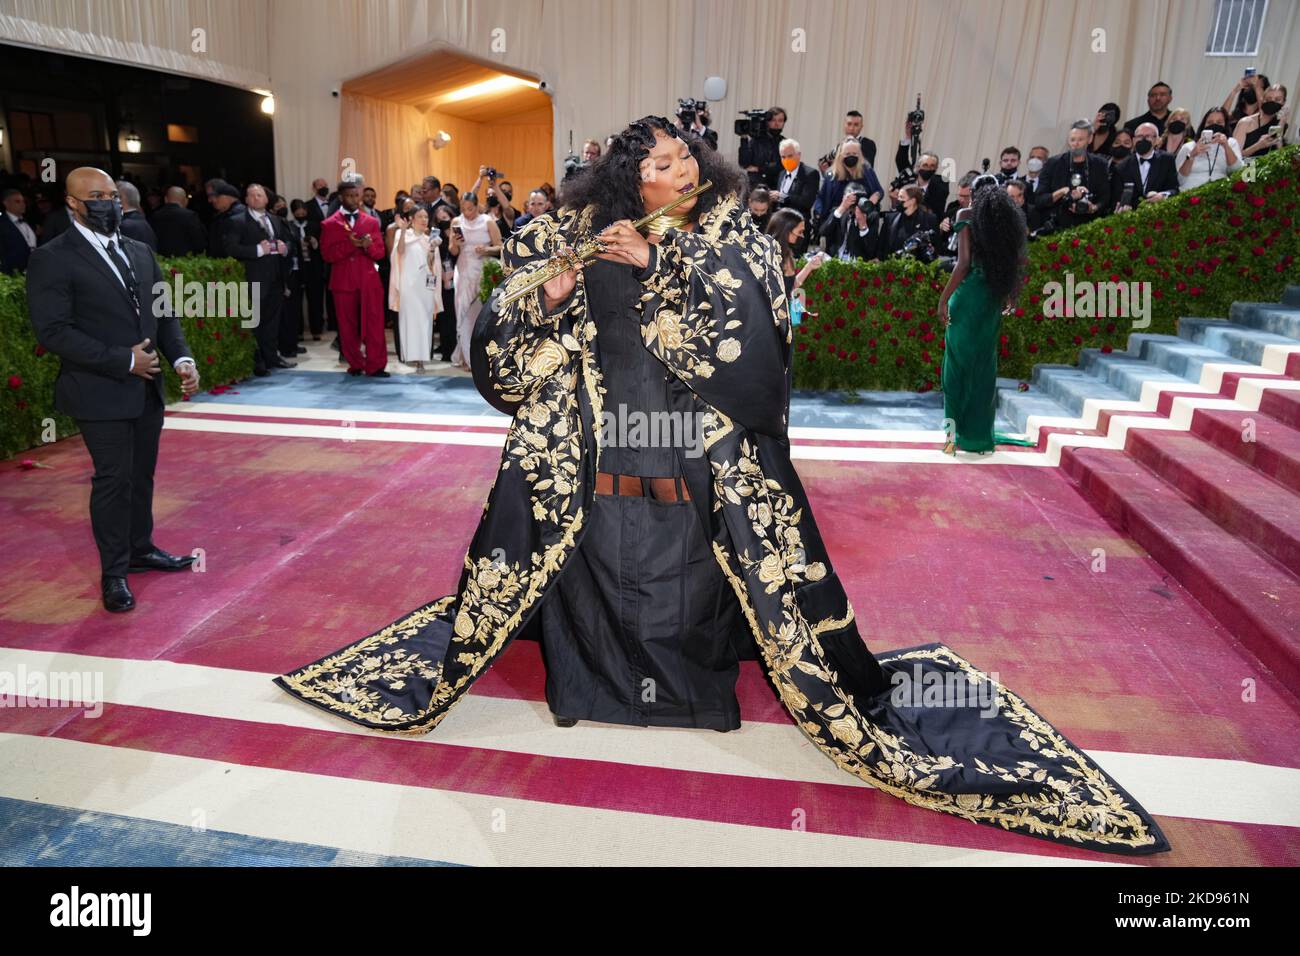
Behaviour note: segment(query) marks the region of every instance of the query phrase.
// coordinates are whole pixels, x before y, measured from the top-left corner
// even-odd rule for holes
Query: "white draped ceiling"
[[[316,176],[335,177],[345,155],[376,170],[386,193],[445,160],[417,145],[430,120],[407,105],[427,78],[408,75],[387,103],[370,96],[348,108],[331,92],[414,55],[452,47],[467,58],[546,81],[553,108],[549,178],[555,183],[570,139],[601,138],[647,112],[670,114],[679,96],[702,96],[705,78],[716,74],[728,81],[725,99],[711,105],[723,152],[736,155],[732,121],[739,109],[782,105],[808,160],[837,140],[846,108],[859,108],[886,166],[906,111],[921,92],[927,116],[926,143],[964,169],[1008,144],[1061,146],[1067,123],[1114,99],[1128,117],[1145,110],[1145,91],[1158,78],[1172,84],[1175,104],[1196,113],[1222,101],[1246,65],[1254,65],[1295,92],[1300,82],[1300,2],[1270,2],[1259,57],[1205,57],[1213,0],[731,0],[218,0],[0,0],[0,40],[157,67],[275,93],[276,185],[296,195]],[[494,152],[493,118],[478,141],[482,156],[458,158],[458,170],[482,162],[507,168]],[[206,29],[207,52],[192,52],[192,29]],[[439,83],[439,69],[433,64],[427,83]]]

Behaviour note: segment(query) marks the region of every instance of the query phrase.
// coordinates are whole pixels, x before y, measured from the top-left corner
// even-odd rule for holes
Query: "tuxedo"
[[[4,210],[0,208],[0,273],[21,273],[26,267],[32,249],[23,233]]]
[[[885,246],[883,235],[883,218],[877,215],[874,222],[869,221],[866,235],[860,230],[854,212],[850,210],[837,217],[833,211],[825,217],[819,229],[819,236],[825,239],[825,251],[833,258],[838,258],[841,252],[854,259],[872,260],[880,258]]]
[[[322,199],[314,194],[305,201],[307,216],[307,234],[309,241],[316,244],[317,261],[315,266],[306,270],[304,277],[308,303],[308,322],[313,335],[319,335],[326,327],[326,314],[331,328],[337,328],[333,299],[326,294],[330,270],[330,265],[318,256],[322,222],[338,209],[337,200]]]
[[[785,200],[773,205],[794,209],[801,213],[806,220],[810,219],[813,205],[817,198],[822,179],[819,171],[801,162],[793,172],[787,172],[782,166],[768,171],[767,185],[775,193],[780,193],[785,187]]]
[[[147,337],[173,366],[190,355],[179,320],[158,298],[163,275],[149,247],[120,233],[112,239],[113,253],[106,252],[110,237],[85,234],[74,225],[31,253],[26,282],[29,319],[39,343],[61,360],[54,390],[55,408],[77,420],[94,466],[89,513],[104,575],[125,576],[131,557],[152,552],[152,502],[154,473],[163,418],[164,380],[161,373],[150,381],[131,373],[134,357],[131,348]]]
[[[279,365],[279,324],[291,263],[289,257],[275,252],[259,252],[259,243],[268,240],[283,241],[288,245],[291,238],[286,224],[281,217],[265,211],[260,215],[247,207],[237,204],[228,211],[234,214],[225,219],[219,231],[222,254],[239,260],[244,266],[246,281],[257,284],[259,309],[258,320],[254,333],[258,346],[255,367],[268,368]]]
[[[1179,192],[1179,182],[1174,156],[1162,150],[1154,150],[1144,159],[1136,154],[1131,154],[1123,160],[1113,165],[1111,171],[1111,210],[1117,204],[1126,185],[1133,185],[1133,202],[1129,205],[1136,206],[1140,199],[1153,192],[1175,194]]]
[[[149,223],[157,238],[157,250],[160,255],[171,256],[202,255],[207,251],[207,239],[202,223],[196,213],[175,203],[166,203],[155,212]]]
[[[383,291],[376,265],[385,255],[384,239],[377,219],[360,211],[350,214],[341,208],[321,223],[321,256],[331,265],[329,287],[338,320],[340,348],[351,372],[364,370],[368,375],[385,369],[387,361],[387,344],[384,334]],[[372,237],[370,244],[363,248],[353,244],[350,234]]]
[[[279,349],[281,354],[287,356],[296,355],[303,327],[303,310],[304,276],[307,264],[304,258],[304,245],[306,237],[306,221],[300,222],[291,215],[283,219],[287,236],[289,270],[286,280],[286,295],[282,309],[279,330]]]

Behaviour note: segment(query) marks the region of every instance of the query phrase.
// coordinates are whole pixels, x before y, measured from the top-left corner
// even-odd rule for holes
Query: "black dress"
[[[735,729],[741,726],[735,684],[739,673],[737,644],[753,645],[738,600],[710,550],[709,539],[690,500],[658,500],[649,496],[601,494],[594,497],[591,526],[540,607],[541,638],[547,674],[546,695],[550,709],[558,716],[630,725]],[[584,278],[591,314],[597,326],[607,437],[600,450],[599,471],[650,477],[683,477],[679,454],[692,454],[691,432],[684,429],[677,447],[650,444],[626,427],[620,437],[616,424],[671,420],[653,416],[669,414],[668,370],[644,345],[635,305],[642,289],[629,266],[598,259],[584,269]]]

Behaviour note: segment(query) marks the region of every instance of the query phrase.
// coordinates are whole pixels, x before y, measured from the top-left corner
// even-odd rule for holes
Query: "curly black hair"
[[[748,199],[748,177],[739,167],[725,159],[698,135],[681,129],[667,117],[648,115],[630,124],[614,137],[610,147],[586,169],[562,184],[556,207],[572,207],[580,209],[590,203],[596,206],[591,227],[597,231],[619,219],[638,220],[647,213],[640,192],[641,177],[640,165],[655,144],[655,130],[684,140],[699,165],[699,182],[712,181],[712,187],[700,194],[689,215],[694,222],[730,194],[736,194],[742,203]]]
[[[1027,236],[1024,216],[1005,190],[999,187],[992,176],[989,183],[981,183],[974,191],[971,202],[970,242],[973,262],[981,268],[990,292],[999,303],[1005,303],[1017,294],[1023,281],[1027,259]]]

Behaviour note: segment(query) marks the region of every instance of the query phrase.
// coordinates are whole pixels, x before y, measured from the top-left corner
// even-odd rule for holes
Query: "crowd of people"
[[[544,182],[527,195],[522,211],[513,205],[513,184],[485,165],[467,191],[431,176],[395,194],[391,208],[379,208],[375,189],[356,176],[332,185],[321,177],[312,182],[309,199],[291,199],[255,182],[240,187],[220,179],[207,180],[199,196],[181,186],[149,191],[142,202],[140,186],[125,179],[115,183],[123,213],[118,228],[121,234],[144,243],[158,255],[229,257],[241,262],[246,281],[257,284],[258,300],[254,370],[259,377],[296,365],[296,357],[308,351],[302,342],[336,332],[332,345],[350,374],[388,378],[385,327],[391,327],[398,357],[420,374],[436,360],[469,371],[468,343],[479,306],[478,294],[485,259],[499,255],[504,241],[533,218],[553,209],[555,188]],[[31,252],[72,226],[66,206],[51,203],[48,192],[18,180],[3,189],[3,272],[24,272]],[[211,212],[206,224],[196,210]]]
[[[973,185],[981,174],[993,175],[1021,211],[1028,239],[1163,199],[1225,177],[1287,142],[1287,89],[1250,70],[1231,90],[1224,103],[1204,110],[1197,125],[1188,109],[1175,107],[1170,85],[1159,81],[1148,90],[1146,111],[1125,121],[1115,103],[1104,104],[1091,119],[1076,120],[1067,129],[1064,147],[1055,152],[1045,145],[1004,147],[995,169],[988,160],[955,178],[943,176],[939,152],[919,147],[923,118],[909,112],[894,157],[896,175],[885,184],[875,165],[877,143],[864,135],[861,112],[850,109],[844,116],[842,139],[810,165],[804,161],[801,144],[786,131],[787,114],[780,107],[768,110],[760,133],[742,140],[738,161],[750,178],[749,211],[755,222],[779,240],[789,292],[829,257],[872,260],[907,254],[922,260],[955,259],[958,248],[955,225],[959,211],[970,207]],[[822,251],[796,272],[796,261],[814,247]]]
[[[557,193],[549,183],[537,184],[518,209],[512,182],[486,164],[465,192],[432,176],[396,193],[389,208],[379,208],[376,190],[357,177],[333,185],[317,178],[307,199],[291,199],[255,182],[239,187],[215,178],[203,186],[212,215],[206,224],[195,211],[203,202],[181,186],[145,190],[125,179],[116,183],[123,211],[120,231],[165,256],[204,255],[236,258],[260,291],[255,374],[293,367],[306,339],[337,331],[333,344],[351,375],[388,377],[385,327],[391,327],[398,359],[422,373],[435,360],[469,371],[468,343],[478,311],[482,266],[526,222],[557,207]],[[779,107],[764,111],[740,143],[738,164],[749,176],[748,207],[753,222],[778,238],[789,292],[828,258],[873,260],[906,254],[925,261],[957,256],[956,215],[971,204],[972,186],[982,172],[994,175],[1021,211],[1028,239],[1162,199],[1228,175],[1284,144],[1287,134],[1287,89],[1249,70],[1223,102],[1204,111],[1196,125],[1189,110],[1175,106],[1170,85],[1157,81],[1147,93],[1146,111],[1124,122],[1119,105],[1106,102],[1093,117],[1070,123],[1062,149],[1005,147],[994,170],[989,161],[955,178],[935,150],[920,148],[924,114],[909,112],[894,154],[895,175],[885,183],[876,169],[877,143],[863,134],[863,116],[852,108],[844,115],[842,138],[810,165],[786,127],[787,113]],[[22,272],[32,249],[71,227],[68,211],[30,183],[16,182],[0,191],[0,269]],[[682,100],[676,118],[682,131],[716,149],[718,139],[703,101]],[[605,144],[590,138],[566,165],[566,182],[598,159]],[[820,249],[800,271],[794,264],[813,247]]]

